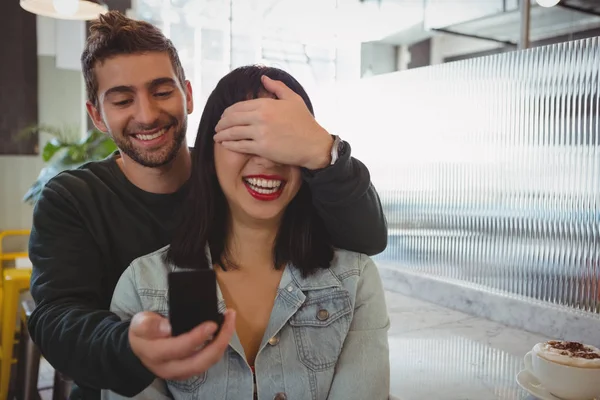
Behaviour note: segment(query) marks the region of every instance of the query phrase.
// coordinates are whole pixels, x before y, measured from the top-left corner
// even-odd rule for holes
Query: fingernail
[[[211,335],[215,333],[217,328],[217,325],[213,323],[208,323],[207,326],[204,327],[204,333],[207,335]]]
[[[162,320],[159,325],[159,330],[161,334],[170,334],[171,332],[171,328],[170,324],[168,320]]]

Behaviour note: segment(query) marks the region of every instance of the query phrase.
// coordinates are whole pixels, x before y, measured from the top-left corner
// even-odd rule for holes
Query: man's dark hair
[[[176,49],[171,41],[163,35],[159,29],[150,23],[129,18],[117,11],[111,11],[101,16],[90,25],[90,32],[81,59],[83,73],[85,81],[88,100],[98,109],[98,84],[94,69],[97,64],[118,55],[139,54],[154,52],[166,52],[169,56],[174,69],[181,86],[185,87],[185,75]]]

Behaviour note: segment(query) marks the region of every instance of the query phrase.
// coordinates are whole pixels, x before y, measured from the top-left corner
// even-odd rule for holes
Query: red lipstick
[[[281,176],[275,175],[249,175],[242,178],[246,188],[251,196],[258,200],[263,201],[272,201],[278,199],[281,195],[286,182]],[[274,188],[261,187],[259,182],[258,185],[250,183],[249,181],[255,179],[273,180],[280,181],[280,184],[277,190],[273,191]],[[260,192],[262,191],[267,191],[267,193]]]

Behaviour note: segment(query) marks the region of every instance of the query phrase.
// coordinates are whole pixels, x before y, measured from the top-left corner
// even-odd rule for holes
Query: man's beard
[[[111,135],[118,148],[122,152],[135,162],[145,167],[156,168],[166,165],[173,161],[176,157],[186,137],[187,125],[187,118],[184,118],[181,124],[178,123],[177,119],[173,118],[170,124],[170,129],[175,129],[172,140],[157,151],[146,151],[143,149],[136,148],[130,135],[126,134],[118,136]]]

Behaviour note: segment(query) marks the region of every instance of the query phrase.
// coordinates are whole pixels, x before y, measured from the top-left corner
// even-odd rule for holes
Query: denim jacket
[[[320,270],[305,279],[293,265],[288,265],[283,272],[274,306],[255,363],[258,400],[320,400],[324,399],[357,400],[379,400],[388,398],[390,380],[388,338],[389,321],[382,284],[376,265],[365,255],[337,249],[330,268]],[[238,337],[235,333],[222,359],[206,372],[183,381],[164,381],[159,379],[134,398],[148,400],[160,400],[172,398],[179,400],[203,399],[218,400],[253,400],[253,376]],[[177,268],[163,261],[167,248],[158,251],[135,260],[119,279],[110,309],[123,319],[129,319],[139,311],[152,311],[168,317],[168,293],[167,274]],[[113,392],[103,391],[103,399],[112,400],[122,398]],[[218,302],[220,311],[225,311],[225,302],[218,288]]]

